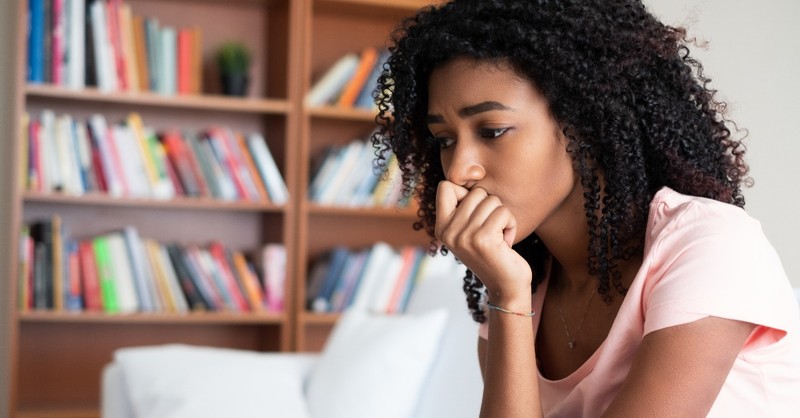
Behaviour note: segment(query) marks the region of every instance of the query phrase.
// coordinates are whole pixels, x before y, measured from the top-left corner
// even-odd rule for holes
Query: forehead
[[[510,103],[525,100],[540,101],[540,95],[531,82],[525,78],[507,61],[496,61],[478,60],[470,58],[456,58],[434,69],[429,77],[428,92],[428,103],[429,113],[437,112],[448,106],[463,107],[486,101],[494,101],[502,103]]]

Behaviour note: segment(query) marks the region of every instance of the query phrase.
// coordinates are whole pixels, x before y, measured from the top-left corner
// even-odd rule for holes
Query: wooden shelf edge
[[[332,326],[337,322],[341,315],[340,313],[318,313],[305,311],[300,314],[300,320],[303,325],[313,325]]]
[[[45,406],[26,407],[26,406],[19,407],[14,416],[17,418],[48,418],[52,417],[69,418],[99,418],[101,415],[99,408],[97,406],[71,405],[51,405]]]
[[[26,312],[18,312],[18,318],[21,323],[43,323],[47,322],[66,323],[102,323],[125,324],[184,324],[189,325],[196,324],[200,325],[215,324],[267,324],[282,325],[288,322],[288,316],[284,313],[252,313],[248,312],[242,313],[220,312],[192,312],[184,314],[154,313],[110,314],[99,312],[64,312],[42,311],[30,311]]]
[[[200,109],[272,114],[286,114],[290,108],[288,100],[277,99],[238,98],[219,95],[176,95],[172,96],[149,92],[104,92],[94,88],[78,89],[42,84],[30,84],[25,87],[25,94],[31,97],[54,98],[92,102],[117,103],[122,104],[193,109]]]
[[[69,195],[61,193],[55,193],[32,192],[22,192],[24,202],[53,203],[79,205],[112,206],[156,208],[161,209],[186,209],[209,210],[231,210],[265,212],[280,212],[291,209],[288,205],[276,205],[268,202],[258,201],[226,201],[208,198],[197,198],[181,197],[167,200],[127,198],[123,197],[115,197],[99,193],[90,193],[83,195]]]
[[[308,212],[313,215],[357,216],[361,217],[366,216],[377,217],[417,219],[417,210],[416,206],[404,208],[390,207],[357,207],[335,206],[322,205],[314,203],[308,203]]]
[[[419,0],[315,0],[319,3],[323,4],[340,4],[358,6],[378,7],[404,11],[415,11],[423,7],[432,3],[431,1]]]
[[[370,110],[359,108],[351,108],[332,106],[316,106],[312,107],[307,107],[306,110],[310,116],[317,118],[323,118],[339,120],[345,120],[369,122],[374,122],[377,114],[377,110]]]

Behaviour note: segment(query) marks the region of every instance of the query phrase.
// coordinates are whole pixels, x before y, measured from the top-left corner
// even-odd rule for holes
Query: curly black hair
[[[705,197],[744,207],[741,187],[749,182],[742,131],[726,116],[726,104],[716,98],[700,63],[690,54],[687,30],[662,24],[639,0],[456,0],[437,6],[428,6],[401,23],[391,36],[391,55],[379,80],[377,123],[381,126],[371,140],[384,152],[391,150],[397,156],[407,193],[416,193],[420,205],[415,229],[424,229],[433,240],[436,211],[435,200],[437,184],[445,178],[440,161],[440,151],[427,128],[428,80],[432,70],[457,57],[468,57],[489,62],[505,62],[529,81],[549,100],[552,114],[568,140],[567,148],[584,191],[586,222],[590,230],[588,270],[598,281],[598,292],[607,303],[613,299],[612,291],[623,296],[626,292],[616,263],[642,253],[649,205],[655,193],[665,185],[683,194]],[[531,264],[534,274],[533,291],[540,281],[547,250],[534,234],[514,247]],[[463,284],[472,317],[480,323],[486,319],[479,305],[484,289],[479,279],[468,270]]]

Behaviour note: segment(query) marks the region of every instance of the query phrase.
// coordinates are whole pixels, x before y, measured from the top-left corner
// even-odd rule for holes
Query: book
[[[321,106],[329,103],[337,97],[346,83],[352,77],[356,70],[359,63],[359,56],[354,53],[348,53],[339,58],[323,75],[312,87],[307,94],[306,100],[306,104],[310,106]]]
[[[177,29],[177,93],[180,94],[189,94],[193,93],[193,86],[195,83],[193,79],[194,60],[193,55],[194,49],[193,30],[187,28]]]
[[[284,309],[286,290],[285,292],[286,280],[286,248],[281,244],[271,243],[264,246],[263,250],[263,270],[266,306],[269,311],[276,312],[282,312]]]
[[[214,305],[212,300],[203,293],[200,288],[202,285],[196,282],[194,277],[191,274],[183,259],[182,251],[177,244],[172,243],[165,245],[168,255],[172,263],[175,273],[188,304],[190,310],[212,310]]]
[[[88,311],[103,311],[103,305],[98,273],[93,246],[91,240],[81,240],[78,244],[78,248],[80,271],[84,300],[84,309]]]
[[[140,307],[140,303],[137,293],[130,260],[123,235],[119,230],[106,235],[106,243],[113,268],[113,279],[115,283],[118,303],[119,313],[130,313],[138,311]]]
[[[237,280],[233,272],[233,269],[227,258],[226,251],[221,243],[214,241],[209,244],[208,253],[210,255],[214,268],[222,278],[222,284],[226,289],[231,298],[233,304],[237,311],[245,312],[251,309],[245,295],[245,289]]]
[[[375,66],[374,66],[365,83],[354,104],[355,107],[366,109],[372,109],[376,108],[376,90],[378,86],[379,78],[382,74],[384,70],[384,66],[391,55],[390,51],[384,47],[380,53]]]
[[[388,270],[387,267],[393,261],[396,256],[396,252],[391,246],[384,242],[377,242],[371,248],[370,253],[363,271],[363,275],[360,279],[359,287],[349,308],[364,311],[369,310],[380,291],[382,280]]]
[[[106,236],[96,236],[92,241],[93,251],[95,258],[95,264],[97,268],[98,278],[100,286],[103,309],[106,313],[113,314],[120,311],[117,290],[117,285],[114,276],[114,268],[111,253]]]
[[[52,297],[52,308],[56,311],[64,311],[65,277],[65,250],[64,243],[65,239],[64,228],[60,215],[55,214],[51,216],[51,228],[52,258],[49,260],[52,266]]]
[[[239,251],[232,251],[231,257],[236,275],[240,278],[242,284],[245,290],[245,294],[247,298],[252,311],[263,311],[265,308],[263,293],[264,294],[263,286],[260,283],[258,278],[248,263],[244,255]]]
[[[139,83],[138,89],[141,91],[148,91],[150,87],[149,82],[150,77],[149,72],[149,57],[147,49],[146,31],[145,26],[145,19],[141,16],[133,15],[132,20],[133,40],[137,66],[136,70]]]
[[[353,107],[358,96],[367,81],[367,78],[371,73],[377,62],[379,54],[378,49],[371,46],[367,46],[361,52],[359,58],[359,63],[349,80],[344,86],[341,93],[336,101],[336,105],[342,107]]]
[[[318,294],[312,296],[313,299],[310,304],[309,309],[315,312],[330,312],[331,298],[334,292],[344,266],[351,253],[347,248],[340,246],[335,246],[328,257],[329,261],[329,266]]]
[[[337,282],[337,286],[331,298],[331,304],[330,311],[335,312],[341,312],[351,305],[355,294],[357,293],[366,262],[369,256],[370,249],[364,249],[350,254]]]
[[[39,84],[45,81],[44,73],[45,57],[45,36],[46,32],[45,25],[45,0],[29,0],[28,5],[29,20],[28,51],[28,74],[27,81],[32,84]]]
[[[109,31],[107,24],[106,9],[105,4],[101,1],[96,0],[91,3],[90,8],[92,29],[94,62],[98,88],[104,92],[109,92],[117,89],[117,83],[115,57],[114,51],[108,37]]]
[[[275,204],[279,205],[286,204],[289,198],[289,193],[287,187],[264,137],[258,133],[254,133],[247,136],[247,146],[264,183],[271,201]]]
[[[123,235],[127,252],[127,256],[130,261],[131,271],[134,281],[135,288],[140,310],[146,312],[151,312],[156,311],[155,302],[157,290],[154,287],[155,281],[149,268],[142,241],[139,236],[138,232],[133,226],[126,226],[121,230]]]
[[[169,26],[165,26],[161,28],[159,39],[160,45],[159,50],[160,54],[159,65],[159,88],[158,92],[165,95],[174,95],[177,91],[177,37],[176,28]]]

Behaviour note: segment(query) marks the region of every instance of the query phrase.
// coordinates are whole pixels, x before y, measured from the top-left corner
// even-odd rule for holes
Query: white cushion
[[[350,310],[342,314],[325,345],[318,361],[309,376],[307,395],[310,414],[314,418],[407,418],[413,414],[421,388],[427,377],[430,366],[435,356],[448,314],[447,309],[438,309],[417,315],[386,315],[372,314],[359,310]]]
[[[170,345],[120,349],[115,352],[115,359],[122,371],[135,416],[152,418],[255,417],[273,416],[278,417],[309,417],[303,392],[303,377],[313,362],[301,355],[289,357],[281,354],[258,353],[250,351],[170,344]],[[281,401],[265,403],[265,399],[278,399]]]

